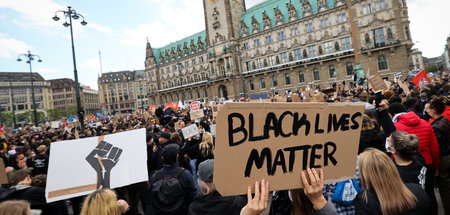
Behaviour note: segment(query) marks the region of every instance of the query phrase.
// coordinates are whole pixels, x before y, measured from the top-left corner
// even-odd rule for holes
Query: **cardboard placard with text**
[[[52,158],[49,162],[46,188],[45,192],[47,202],[51,202],[87,195],[96,190],[101,186],[108,189],[112,189],[144,181],[148,181],[146,145],[146,131],[144,128],[102,136],[56,142],[51,143],[50,151]]]
[[[192,124],[192,125],[186,127],[182,129],[182,133],[184,138],[186,139],[191,135],[195,135],[199,134],[198,130],[198,126],[197,128],[196,124]]]
[[[409,96],[411,93],[407,84],[401,80],[398,81],[399,86],[403,89],[403,93],[404,92],[406,96]]]
[[[3,159],[0,159],[0,184],[8,184],[8,181],[5,169],[5,165],[4,164]]]
[[[213,181],[221,196],[228,196],[246,194],[248,185],[253,185],[255,181],[265,179],[270,182],[270,190],[281,190],[301,188],[300,172],[308,168],[324,168],[325,176],[325,183],[332,183],[349,179],[355,176],[356,159],[361,129],[362,116],[364,109],[364,103],[270,103],[262,105],[255,103],[231,103],[224,106],[219,113],[216,126],[219,131],[216,135],[214,176]]]
[[[372,87],[373,91],[378,91],[387,90],[388,88],[385,83],[380,74],[377,74],[369,79],[369,81]]]
[[[215,119],[220,109],[222,108],[223,104],[216,104],[211,106],[213,118]]]
[[[203,109],[197,109],[199,110],[191,111],[190,112],[190,116],[191,120],[193,120],[200,119],[204,117],[204,113]]]
[[[292,100],[292,102],[300,102],[301,101],[300,97],[296,94],[292,94],[290,97]]]

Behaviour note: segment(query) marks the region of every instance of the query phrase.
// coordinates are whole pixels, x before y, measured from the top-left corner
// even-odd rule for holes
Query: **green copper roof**
[[[241,19],[246,25],[248,29],[248,35],[251,35],[253,30],[252,27],[252,16],[258,21],[259,27],[259,32],[263,31],[264,26],[263,19],[263,11],[267,14],[270,19],[271,23],[271,27],[274,27],[276,23],[276,20],[274,8],[278,8],[283,15],[284,23],[287,23],[289,18],[288,9],[289,11],[289,3],[293,5],[297,12],[297,18],[299,19],[303,17],[303,6],[302,1],[308,1],[311,7],[312,14],[316,14],[318,11],[318,0],[268,0],[252,7],[247,10],[242,14]],[[326,0],[328,8],[330,9],[334,8],[334,4],[335,0]]]
[[[205,50],[205,45],[206,31],[202,31],[200,32],[195,34],[175,42],[169,44],[163,47],[159,48],[153,48],[152,50],[155,57],[158,65],[160,64],[160,56],[162,53],[164,58],[165,57],[165,53],[168,52],[169,56],[173,49],[175,53],[175,59],[177,59],[177,48],[180,47],[181,51],[181,57],[185,56],[184,55],[183,48],[186,41],[187,45],[188,51],[188,56],[191,52],[191,50],[190,43],[191,45],[191,40],[193,40],[195,47],[195,52],[199,51],[198,50],[197,44],[199,36],[200,38],[201,36],[201,41],[203,45],[202,49]]]

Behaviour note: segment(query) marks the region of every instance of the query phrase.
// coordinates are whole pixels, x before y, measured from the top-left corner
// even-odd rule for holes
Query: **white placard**
[[[183,136],[187,139],[190,135],[197,135],[199,134],[198,130],[198,126],[197,128],[196,124],[192,124],[192,125],[186,127],[182,129]]]
[[[59,128],[60,124],[60,122],[58,121],[52,121],[51,124],[51,128]]]
[[[216,136],[216,124],[211,124],[210,127],[210,132],[212,136]]]
[[[128,185],[144,181],[148,181],[146,145],[146,133],[145,128],[141,129],[118,133],[104,136],[104,140],[100,143],[101,137],[95,137],[64,141],[52,143],[50,148],[51,158],[49,165],[47,178],[46,195],[47,202],[52,202],[90,194],[94,191],[101,185],[105,188],[111,189]]]

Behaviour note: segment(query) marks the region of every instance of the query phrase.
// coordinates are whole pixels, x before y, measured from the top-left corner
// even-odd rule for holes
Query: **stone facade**
[[[31,78],[30,73],[26,72],[0,72],[0,111],[8,112],[12,112],[13,108],[12,103],[12,98],[14,98],[14,104],[16,113],[21,113],[33,110],[32,91],[31,84]],[[46,115],[46,110],[53,107],[52,99],[51,95],[52,95],[50,83],[44,80],[44,78],[37,73],[33,73],[35,96],[36,106],[38,111],[44,112]],[[10,87],[12,84],[12,88]]]
[[[373,75],[379,73],[384,77],[393,77],[393,73],[409,71],[410,67],[410,59],[412,43],[409,27],[408,11],[405,0],[352,0],[351,5],[356,45],[353,41],[349,12],[346,1],[338,0],[269,0],[246,10],[244,0],[204,0],[205,31],[158,49],[153,49],[148,41],[145,68],[148,84],[150,104],[161,104],[186,100],[212,99],[217,98],[236,99],[245,95],[267,93],[274,94],[287,91],[294,91],[307,86],[314,87],[328,87],[339,81],[351,81],[355,59],[355,46],[358,52],[359,62],[363,67],[366,74]]]
[[[143,70],[137,70],[133,71],[123,71],[104,73],[98,79],[100,108],[107,108],[108,113],[125,112],[131,112],[140,108],[149,106],[147,95],[147,77]]]
[[[412,70],[420,70],[425,69],[423,59],[422,52],[417,49],[413,49],[411,54],[411,58]]]

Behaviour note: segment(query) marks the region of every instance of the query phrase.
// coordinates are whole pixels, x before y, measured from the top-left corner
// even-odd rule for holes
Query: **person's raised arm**
[[[308,167],[307,171],[310,181],[308,183],[307,177],[304,171],[301,172],[301,179],[304,189],[305,194],[314,206],[315,214],[326,214],[337,215],[336,210],[332,204],[326,200],[322,193],[324,185],[324,178],[323,169],[320,169],[319,173],[314,169],[309,169]]]
[[[243,215],[258,215],[268,207],[269,182],[267,182],[263,179],[260,184],[257,180],[257,182],[255,182],[255,194],[253,198],[252,197],[252,193],[251,186],[248,187],[247,193],[247,197],[248,201],[247,205],[243,207],[240,214]]]

